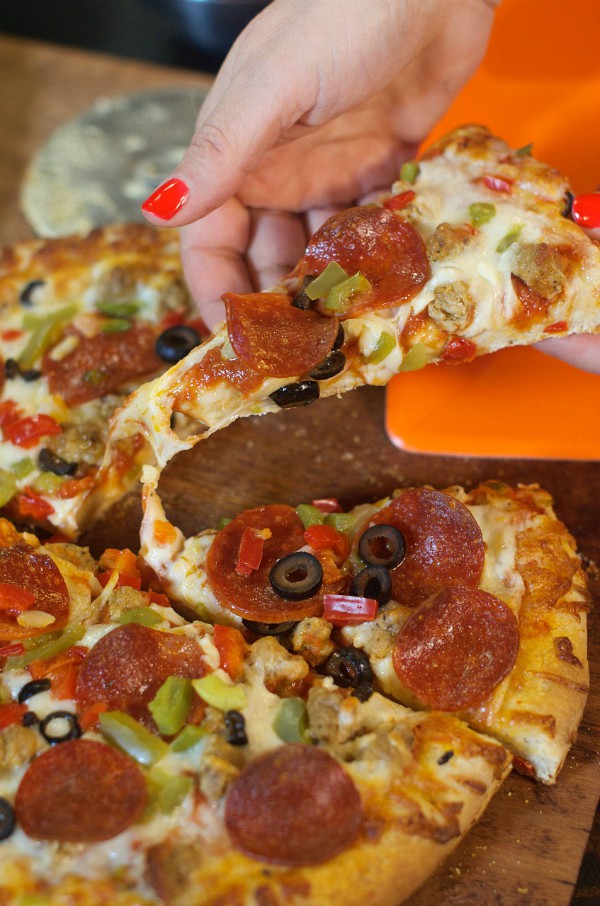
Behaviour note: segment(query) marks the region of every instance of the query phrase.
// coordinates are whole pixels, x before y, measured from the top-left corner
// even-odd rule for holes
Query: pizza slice
[[[390,195],[378,204],[355,207],[333,216],[316,232],[293,273],[271,292],[225,295],[226,321],[205,343],[161,377],[137,390],[114,420],[112,441],[143,431],[161,468],[178,452],[240,417],[301,405],[366,384],[383,385],[396,373],[420,368],[430,363],[460,363],[507,346],[534,343],[546,337],[596,331],[600,325],[600,247],[568,216],[571,197],[566,181],[558,172],[532,158],[529,147],[515,151],[480,125],[455,130],[424,153],[419,161],[406,164]],[[202,431],[182,439],[169,425],[173,411],[201,422]]]
[[[423,883],[474,823],[510,769],[511,757],[501,744],[473,730],[452,715],[413,711],[374,692],[367,697],[337,683],[332,674],[318,674],[299,654],[286,650],[277,639],[226,626],[186,621],[170,608],[168,598],[148,587],[148,570],[130,551],[108,550],[96,561],[85,548],[62,542],[41,543],[33,534],[19,534],[9,522],[0,519],[1,604],[0,653],[0,901],[7,906],[38,902],[51,906],[74,902],[86,906],[215,906],[219,904],[268,903],[274,906],[327,906],[336,900],[352,906],[395,906]]]
[[[146,456],[142,438],[130,437],[116,444],[109,469],[99,474],[108,432],[107,421],[129,393],[144,379],[154,377],[200,342],[201,326],[194,318],[190,297],[182,279],[176,235],[136,224],[98,229],[87,236],[23,242],[6,249],[0,256],[0,309],[3,327],[0,331],[0,505],[18,521],[50,526],[72,537],[78,530],[85,509],[92,520],[103,505],[103,498],[114,499],[136,485],[140,464]]]
[[[218,531],[206,531],[188,539],[166,519],[156,488],[158,470],[146,465],[141,553],[171,596],[204,618],[286,636],[291,647],[317,666],[339,657],[351,659],[340,668],[360,683],[363,669],[373,674],[377,687],[409,707],[437,709],[459,715],[474,727],[498,738],[514,752],[516,767],[545,783],[554,783],[581,722],[589,686],[586,616],[590,600],[585,576],[571,535],[554,513],[550,496],[536,486],[512,487],[493,481],[467,492],[457,486],[443,491],[425,487],[397,490],[392,497],[342,513],[330,499],[295,508],[280,504],[243,511]]]

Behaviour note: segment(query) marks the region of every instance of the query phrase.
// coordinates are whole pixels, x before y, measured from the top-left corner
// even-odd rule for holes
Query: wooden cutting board
[[[268,417],[246,419],[207,440],[168,469],[160,486],[170,515],[188,534],[216,524],[222,516],[233,516],[239,509],[269,502],[305,502],[318,497],[336,495],[346,507],[386,495],[396,487],[428,482],[440,488],[456,483],[470,484],[493,477],[510,482],[538,482],[555,495],[558,512],[577,538],[585,557],[600,563],[600,468],[596,463],[489,459],[413,455],[395,449],[385,436],[383,390],[365,389],[303,409]],[[580,734],[556,787],[540,788],[525,778],[510,776],[482,819],[448,861],[414,898],[409,906],[569,906],[600,791],[600,628],[598,614],[592,611],[590,648],[592,688]],[[0,120],[6,128],[0,133],[0,245],[29,235],[18,208],[19,179],[30,156],[58,124],[79,113],[100,94],[115,94],[194,80],[191,76],[112,58],[0,37]],[[140,513],[139,501],[134,494],[107,517],[88,540],[96,551],[108,545],[136,547]],[[600,594],[600,583],[594,577],[591,584],[597,600]]]
[[[384,428],[384,391],[367,387],[337,399],[322,400],[304,409],[242,420],[182,455],[166,470],[160,487],[169,516],[188,534],[216,525],[221,516],[232,516],[242,508],[274,502],[306,502],[322,496],[337,496],[345,507],[384,496],[397,487],[428,482],[440,488],[456,483],[468,485],[493,477],[509,482],[540,483],[555,496],[558,513],[578,539],[583,555],[600,563],[600,469],[595,463],[476,459],[459,457],[415,456],[395,449],[386,438]],[[570,903],[581,860],[591,828],[600,789],[600,622],[597,612],[591,612],[590,651],[592,666],[592,691],[579,735],[556,786],[544,788],[521,776],[510,775],[481,820],[437,874],[411,899],[410,906],[473,906],[566,906]],[[138,498],[134,496],[111,513],[87,540],[100,551],[106,543],[135,545],[140,512]],[[600,594],[600,581],[591,579],[596,600]]]

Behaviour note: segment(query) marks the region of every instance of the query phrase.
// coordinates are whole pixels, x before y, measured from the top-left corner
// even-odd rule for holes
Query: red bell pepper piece
[[[213,640],[219,654],[220,660],[220,665],[228,674],[232,680],[237,681],[242,676],[244,664],[244,655],[246,644],[244,639],[240,631],[233,627],[216,624],[214,628]]]
[[[348,540],[342,535],[332,526],[324,524],[313,524],[306,529],[304,533],[304,540],[314,551],[326,550],[330,550],[342,557],[347,556],[348,550]]]
[[[493,191],[505,194],[512,194],[512,189],[513,181],[502,177],[490,175],[483,176],[483,182],[486,187],[492,191]]]
[[[355,596],[339,594],[325,594],[323,601],[324,605],[323,618],[335,626],[354,625],[374,620],[378,609],[378,600]]]
[[[17,497],[16,500],[18,513],[20,517],[24,518],[28,516],[36,519],[40,519],[50,515],[55,512],[54,507],[27,485]]]
[[[264,546],[264,540],[260,534],[254,529],[250,527],[246,527],[243,532],[240,543],[238,558],[235,568],[235,572],[241,575],[248,576],[255,570],[259,569],[262,558]]]
[[[383,203],[383,207],[392,211],[404,209],[409,203],[413,201],[416,196],[415,192],[411,190],[408,190],[385,199]]]
[[[27,706],[25,703],[13,702],[7,702],[9,703],[0,704],[0,730],[4,729],[9,726],[15,724],[20,724],[24,713],[27,711]]]
[[[12,443],[25,449],[29,449],[35,447],[38,443],[41,437],[53,435],[61,433],[62,429],[55,419],[50,416],[42,414],[31,416],[27,416],[4,426],[4,437]]]

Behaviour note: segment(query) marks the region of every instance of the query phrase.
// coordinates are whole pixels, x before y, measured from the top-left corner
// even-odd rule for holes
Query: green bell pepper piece
[[[167,736],[172,736],[179,732],[185,724],[193,701],[193,690],[189,679],[177,676],[168,676],[148,706],[161,734]]]
[[[496,253],[502,253],[508,249],[513,244],[517,241],[522,231],[523,227],[522,225],[518,225],[513,228],[501,239],[496,248]]]
[[[305,504],[301,504],[296,507],[296,511],[303,524],[305,529],[316,524],[323,524],[325,518],[324,513],[315,506]]]
[[[0,506],[3,506],[11,500],[17,489],[17,484],[15,476],[12,472],[0,469]]]
[[[32,661],[50,658],[68,649],[81,639],[85,633],[85,627],[77,624],[71,624],[58,636],[54,633],[49,633],[32,640],[23,641],[23,645],[26,649],[23,654],[9,657],[6,661],[6,669],[18,669],[28,666]]]
[[[132,321],[122,318],[112,318],[105,323],[102,327],[102,332],[106,334],[119,333],[125,332],[131,329],[132,325]]]
[[[385,331],[382,332],[376,345],[372,352],[367,358],[367,362],[370,364],[377,364],[384,360],[396,347],[396,338],[390,333]]]
[[[354,524],[355,519],[351,514],[343,513],[330,513],[325,516],[324,523],[333,527],[341,534],[346,534],[350,531]]]
[[[306,732],[308,725],[308,717],[305,703],[301,698],[294,697],[283,700],[275,716],[273,723],[273,728],[276,733],[285,743],[306,742]]]
[[[171,750],[176,753],[188,750],[199,743],[207,734],[207,730],[200,726],[188,724],[181,731],[174,740],[170,743]]]
[[[11,469],[18,480],[24,478],[34,470],[35,466],[31,458],[30,457],[26,457],[12,464]]]
[[[63,333],[63,323],[50,322],[42,324],[32,332],[26,345],[18,357],[18,363],[21,368],[25,370],[31,368],[35,362],[41,358],[47,349],[55,345],[60,339]]]
[[[130,318],[136,315],[140,308],[140,303],[136,302],[113,302],[108,301],[104,302],[100,302],[96,304],[96,310],[104,315],[115,318]]]
[[[150,816],[156,809],[164,814],[169,814],[175,810],[192,790],[194,782],[192,777],[184,774],[170,774],[156,766],[148,772],[146,779],[150,796],[148,811]]]
[[[213,673],[199,679],[193,679],[191,683],[194,689],[200,697],[210,705],[223,711],[234,710],[241,710],[247,703],[246,693],[241,685],[229,685],[218,676]]]
[[[429,351],[424,344],[417,344],[410,349],[404,357],[400,366],[400,371],[404,372],[418,370],[429,364],[431,356]]]
[[[400,179],[406,182],[413,184],[420,172],[420,167],[416,161],[408,161],[402,164],[400,172]]]
[[[480,226],[490,221],[496,214],[496,208],[493,204],[485,202],[477,202],[470,205],[468,209],[471,222],[473,226]]]
[[[140,606],[129,609],[120,616],[118,622],[123,625],[130,623],[136,623],[150,627],[163,621],[163,617],[151,608],[146,606]]]
[[[332,288],[348,278],[349,276],[337,262],[329,262],[320,275],[310,282],[304,291],[308,298],[314,301],[323,296],[326,296]]]
[[[325,309],[339,313],[345,312],[348,308],[354,295],[361,293],[367,292],[373,287],[365,276],[358,272],[345,280],[335,285],[328,293],[323,304]]]
[[[147,766],[153,765],[163,757],[169,750],[168,744],[150,731],[128,714],[115,710],[101,713],[99,717],[100,730],[104,736],[138,763]]]
[[[54,311],[35,312],[27,312],[23,318],[22,325],[24,330],[33,330],[39,327],[51,324],[61,324],[73,318],[79,312],[79,306],[76,304],[70,304]]]

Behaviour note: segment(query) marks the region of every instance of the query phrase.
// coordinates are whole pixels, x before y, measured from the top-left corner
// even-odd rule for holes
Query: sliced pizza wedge
[[[274,505],[244,511],[218,531],[206,531],[188,539],[166,520],[156,489],[158,471],[147,465],[141,552],[172,597],[205,618],[289,636],[289,644],[315,665],[325,663],[339,646],[366,653],[366,668],[373,673],[378,687],[402,703],[419,709],[427,707],[457,714],[474,726],[499,738],[516,754],[516,767],[546,783],[553,783],[575,738],[589,690],[586,617],[590,599],[574,540],[554,513],[550,496],[536,486],[510,487],[500,482],[489,482],[468,493],[457,486],[442,492],[428,487],[398,490],[394,496],[346,513],[336,512],[333,500],[297,507]],[[356,668],[356,682],[361,682],[362,668]]]
[[[352,208],[333,216],[315,233],[293,274],[271,292],[225,295],[226,321],[207,342],[161,377],[136,391],[113,422],[112,441],[143,431],[161,469],[176,453],[240,417],[301,405],[366,384],[383,385],[398,372],[417,369],[431,363],[460,363],[507,346],[533,343],[546,337],[594,331],[600,327],[600,248],[569,216],[570,195],[567,182],[558,172],[532,158],[529,148],[514,150],[480,125],[459,128],[403,169],[402,178],[381,203]],[[173,411],[201,422],[202,432],[182,439],[170,426]]]
[[[318,675],[300,655],[286,650],[276,639],[226,626],[186,621],[170,608],[168,598],[147,588],[148,573],[131,551],[108,550],[96,562],[86,549],[68,543],[42,543],[0,519],[1,597],[4,620],[0,629],[0,901],[7,906],[36,901],[52,906],[75,901],[83,906],[212,906],[223,903],[325,906],[337,900],[353,906],[395,906],[423,883],[475,822],[510,769],[511,756],[503,746],[448,714],[412,711],[374,692],[367,697],[337,683],[333,674]]]
[[[0,252],[0,506],[18,521],[49,526],[73,537],[84,520],[84,509],[91,520],[108,500],[117,498],[136,485],[140,464],[147,456],[142,438],[131,436],[115,444],[109,469],[99,472],[108,434],[108,419],[138,383],[158,374],[200,342],[202,331],[181,275],[177,235],[135,224],[101,228],[86,236],[21,242]]]

